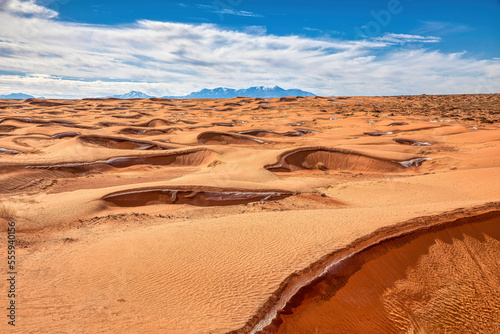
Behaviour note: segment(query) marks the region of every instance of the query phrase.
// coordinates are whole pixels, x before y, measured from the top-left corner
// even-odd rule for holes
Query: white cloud
[[[500,86],[500,63],[499,59],[477,60],[464,53],[445,53],[427,50],[419,46],[423,43],[437,43],[439,38],[431,36],[389,34],[370,40],[353,41],[333,39],[328,37],[312,38],[297,36],[278,36],[267,34],[264,28],[248,27],[242,31],[228,30],[212,24],[188,24],[142,20],[130,25],[112,26],[81,24],[53,20],[37,16],[20,16],[11,11],[1,11],[0,16],[0,94],[21,91],[34,95],[62,97],[102,96],[134,90],[141,90],[152,95],[179,95],[203,88],[222,86],[240,88],[257,85],[279,85],[285,88],[300,88],[324,95],[370,95],[440,93],[493,92]]]
[[[421,34],[431,34],[440,35],[462,33],[474,30],[473,29],[465,25],[460,24],[456,24],[448,22],[432,21],[421,21],[421,26],[413,30],[414,33]]]
[[[216,10],[212,11],[213,13],[225,15],[224,14],[239,16],[254,17],[263,17],[263,15],[241,10],[239,10],[228,8],[223,8],[225,9]]]
[[[243,32],[248,34],[255,35],[265,35],[267,32],[267,28],[264,26],[247,26],[243,28]]]
[[[413,35],[407,34],[403,34],[387,33],[382,36],[374,38],[374,40],[384,42],[399,44],[411,43],[415,42],[422,43],[434,43],[442,41],[440,37],[430,36]]]
[[[178,6],[185,8],[195,8],[200,9],[207,10],[212,13],[218,14],[221,19],[223,19],[223,15],[228,14],[226,15],[231,15],[249,17],[264,17],[263,15],[247,11],[242,10],[238,10],[232,6],[228,2],[227,4],[219,1],[215,1],[211,4],[194,4],[178,3]]]
[[[309,32],[326,35],[331,35],[329,36],[335,35],[340,36],[345,35],[345,33],[340,31],[332,30],[325,30],[309,27],[303,27],[302,29]]]
[[[52,10],[42,6],[36,4],[34,0],[0,0],[0,11],[21,15],[29,15],[37,17],[46,18],[53,18],[58,16],[58,13]]]
[[[88,81],[79,79],[70,79],[47,75],[41,75],[30,74],[26,75],[0,75],[0,87],[15,87],[11,89],[4,88],[0,90],[0,94],[4,94],[11,93],[13,89],[25,92],[29,92],[29,95],[58,98],[85,97],[100,97],[109,96],[134,90],[138,90],[154,96],[162,96],[168,94],[164,83],[132,82],[115,82],[99,80]]]

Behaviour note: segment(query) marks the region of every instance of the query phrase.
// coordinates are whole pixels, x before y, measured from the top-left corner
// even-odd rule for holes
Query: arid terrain
[[[164,99],[0,100],[0,222],[16,222],[17,254],[17,316],[15,329],[9,326],[3,312],[0,332],[29,333],[496,333],[500,332],[500,124],[500,94],[469,95],[366,97],[318,97],[206,99]],[[2,278],[0,304],[4,311],[8,304],[6,280]],[[2,228],[0,251],[4,260],[7,255],[7,228]],[[1,273],[7,273],[6,261],[2,261]]]

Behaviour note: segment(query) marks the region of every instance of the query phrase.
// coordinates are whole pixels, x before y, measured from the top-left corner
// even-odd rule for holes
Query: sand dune
[[[276,135],[279,136],[284,136],[299,137],[303,134],[297,131],[290,131],[282,133],[278,133],[270,130],[244,130],[246,131],[241,131],[238,133],[243,134],[244,134],[252,136],[260,137]]]
[[[126,138],[113,137],[105,136],[79,136],[77,140],[81,143],[85,144],[96,145],[105,147],[113,149],[121,149],[128,150],[132,149],[137,150],[156,150],[169,149],[164,146],[159,146],[158,144],[154,143],[147,142],[135,140],[130,140]]]
[[[266,142],[262,140],[257,139],[247,136],[228,133],[209,131],[211,132],[204,132],[200,134],[197,138],[200,144],[217,144],[221,145],[234,144],[246,145],[259,144],[266,144]]]
[[[137,189],[129,191],[114,193],[106,195],[103,200],[118,206],[124,206],[129,207],[156,204],[188,204],[200,206],[234,205],[259,201],[275,200],[285,198],[293,194],[282,191],[252,191],[237,189],[216,189],[204,188],[200,189],[192,188],[182,188],[174,189],[170,188],[168,189]]]
[[[18,325],[14,333],[109,333],[120,332],[169,333],[346,333],[422,333],[445,332],[492,333],[498,330],[498,279],[500,188],[500,94],[473,95],[378,97],[295,97],[276,99],[235,98],[228,100],[114,99],[52,100],[30,99],[22,101],[0,100],[0,221],[16,221],[19,264]],[[0,248],[6,249],[6,236],[0,240]],[[0,332],[8,330],[2,321]],[[0,286],[6,292],[6,280]]]
[[[354,246],[351,254],[337,255],[337,260],[325,270],[324,274],[296,292],[268,326],[264,327],[259,333],[287,333],[342,332],[365,333],[382,331],[386,333],[409,333],[413,332],[434,333],[439,332],[494,333],[499,331],[500,300],[499,287],[500,266],[497,259],[500,254],[500,211],[492,211],[485,214],[463,218],[440,224],[429,226],[416,231],[407,226],[381,240],[375,236],[372,241],[365,240],[367,247]]]
[[[289,172],[301,169],[337,170],[342,171],[358,171],[384,173],[390,173],[399,171],[412,166],[418,167],[426,158],[419,157],[401,161],[397,161],[365,155],[356,152],[345,150],[320,147],[314,147],[312,148],[302,148],[283,153],[278,159],[278,163],[266,166],[266,169],[278,172],[288,171]]]

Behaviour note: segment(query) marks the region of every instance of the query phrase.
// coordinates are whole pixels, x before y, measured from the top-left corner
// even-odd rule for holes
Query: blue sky
[[[114,0],[0,0],[0,94],[22,91],[29,94],[64,98],[108,95],[133,90],[140,90],[152,95],[178,95],[201,89],[221,86],[239,88],[260,85],[305,89],[321,95],[389,95],[408,94],[491,93],[500,91],[500,0],[463,1],[383,0],[344,1],[326,0],[309,1],[285,0],[136,1]]]

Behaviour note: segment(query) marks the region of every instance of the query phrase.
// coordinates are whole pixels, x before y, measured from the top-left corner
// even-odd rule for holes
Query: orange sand
[[[498,261],[500,254],[500,210],[486,215],[470,217],[401,237],[397,237],[371,247],[341,261],[330,268],[326,274],[296,294],[273,322],[259,333],[409,333],[414,332],[419,333],[496,333],[500,331],[500,265]]]
[[[223,333],[233,330],[247,332],[273,309],[284,306],[295,290],[317,274],[332,256],[380,232],[401,229],[401,223],[425,215],[429,224],[445,219],[447,211],[456,210],[452,219],[498,210],[500,199],[500,95],[484,95],[263,99],[239,98],[228,100],[179,100],[153,99],[139,100],[89,99],[70,101],[32,100],[0,102],[0,220],[16,220],[18,245],[18,317],[15,332],[91,333],[100,332],[181,333]],[[377,295],[384,296],[382,307],[372,307],[379,318],[404,332],[416,312],[425,318],[439,305],[448,305],[447,292],[421,312],[403,304],[418,280],[441,263],[440,254],[456,254],[457,268],[474,271],[474,265],[464,260],[459,249],[470,247],[477,256],[498,252],[498,243],[480,237],[481,233],[498,233],[498,224],[490,225],[451,247],[427,246],[443,237],[437,235],[415,248],[421,253],[400,266],[393,276],[383,278],[384,290],[377,284]],[[365,289],[373,272],[382,272],[397,259],[360,258],[375,268],[367,274],[364,270],[358,271]],[[356,295],[360,285],[346,283],[350,296]],[[479,289],[496,288],[486,280],[479,285]],[[434,291],[434,286],[422,284],[419,291]],[[301,333],[314,332],[307,320]],[[343,308],[345,317],[362,317]],[[449,322],[435,318],[436,326],[444,326]],[[0,249],[6,250],[6,235],[0,241]],[[491,260],[480,263],[491,272]],[[6,321],[0,323],[0,332],[7,330]],[[336,332],[334,328],[322,329],[321,333]],[[3,306],[8,300],[2,293],[0,300]],[[449,234],[461,240],[460,231]],[[462,282],[459,272],[453,282]],[[486,313],[476,312],[478,317],[487,317]],[[340,309],[328,306],[326,312]],[[295,332],[284,327],[283,333]],[[0,287],[6,292],[6,281]]]

